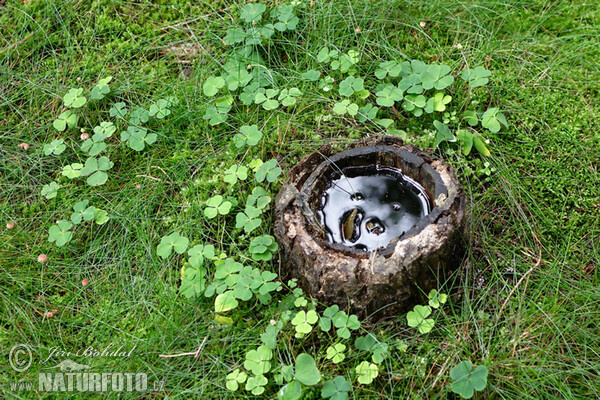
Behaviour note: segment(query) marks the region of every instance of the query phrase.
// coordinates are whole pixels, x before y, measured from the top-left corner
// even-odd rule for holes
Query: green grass
[[[134,350],[130,358],[71,358],[101,371],[148,372],[150,381],[165,381],[164,390],[148,398],[241,398],[248,393],[225,390],[225,375],[242,364],[246,352],[260,344],[258,336],[278,311],[277,305],[246,304],[235,314],[233,327],[221,326],[214,321],[213,299],[187,299],[178,295],[181,261],[177,256],[162,261],[155,252],[161,237],[178,229],[196,242],[211,243],[229,255],[243,254],[248,244],[223,217],[211,222],[202,215],[205,201],[215,193],[238,194],[213,178],[235,161],[276,157],[284,170],[327,141],[341,148],[351,140],[379,132],[331,114],[331,102],[307,83],[301,103],[292,112],[235,109],[226,124],[211,128],[202,118],[209,101],[202,93],[202,84],[225,59],[224,30],[238,23],[239,7],[235,3],[185,2],[26,2],[7,1],[0,9],[0,228],[0,393],[7,398],[60,397],[56,394],[12,391],[9,382],[32,380],[34,370],[59,363],[40,364],[54,347],[74,352],[115,345]],[[405,353],[396,348],[383,365],[375,384],[355,388],[351,398],[453,398],[447,387],[450,369],[464,359],[489,368],[488,387],[478,398],[592,398],[600,396],[600,290],[600,191],[599,55],[600,10],[584,2],[494,1],[318,2],[303,11],[297,31],[260,50],[281,83],[297,84],[299,74],[316,65],[315,55],[324,44],[344,50],[359,49],[364,55],[364,76],[371,75],[380,60],[403,59],[438,60],[454,67],[484,65],[493,72],[491,83],[471,98],[456,96],[459,105],[472,100],[504,109],[511,127],[491,137],[492,158],[463,157],[450,150],[441,152],[454,164],[468,194],[471,219],[470,252],[455,280],[455,290],[431,334],[419,335],[407,328],[404,316],[377,325],[365,322],[362,326],[394,344],[397,339],[409,345]],[[71,87],[89,87],[105,75],[113,75],[113,94],[133,104],[148,106],[152,100],[171,95],[181,100],[153,146],[139,154],[123,146],[112,146],[109,157],[115,163],[106,186],[92,188],[79,181],[64,181],[58,197],[49,201],[40,195],[42,185],[59,178],[60,167],[76,160],[80,132],[74,129],[58,135],[50,125],[62,108],[60,97]],[[85,198],[112,215],[108,224],[78,230],[72,242],[61,249],[47,242],[48,228],[58,219],[67,219],[73,204]],[[284,363],[303,351],[322,359],[329,342],[316,336],[308,341],[283,340],[278,355]],[[263,143],[246,154],[231,145],[232,134],[243,124],[258,124],[267,135]],[[17,343],[29,343],[34,350],[34,369],[22,374],[8,367],[8,350]],[[430,127],[417,118],[403,118],[398,123],[420,146],[431,147]],[[90,128],[108,117],[108,107],[92,105],[78,125]],[[42,146],[61,136],[69,146],[61,156],[43,156]],[[351,380],[354,369],[365,357],[354,351],[338,372]],[[162,358],[158,355],[194,352],[201,347],[199,357]],[[278,385],[269,385],[265,397],[274,398]],[[319,398],[320,389],[308,390],[306,398]],[[36,262],[39,253],[48,254],[48,264]],[[493,168],[489,175],[482,172],[484,160]],[[270,226],[264,223],[258,231],[270,234]],[[10,220],[17,224],[14,230],[3,229]],[[31,146],[27,152],[17,146],[24,141]],[[40,314],[57,309],[50,319]],[[277,272],[280,264],[263,266]],[[237,188],[252,189],[249,182]]]

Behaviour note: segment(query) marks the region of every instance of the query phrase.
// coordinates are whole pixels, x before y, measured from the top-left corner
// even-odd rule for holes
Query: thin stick
[[[207,340],[210,334],[210,330],[208,334],[207,334],[198,348],[195,352],[180,353],[178,354],[163,355],[163,354],[159,355],[160,358],[170,358],[186,356],[194,356],[195,359],[199,358],[199,356],[204,347]]]

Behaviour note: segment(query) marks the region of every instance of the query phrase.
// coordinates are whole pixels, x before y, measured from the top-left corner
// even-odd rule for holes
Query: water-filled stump
[[[288,180],[282,187],[276,199],[275,233],[281,249],[282,265],[291,278],[295,278],[308,295],[327,305],[336,304],[362,316],[378,318],[399,314],[423,299],[423,295],[433,288],[438,288],[459,265],[464,254],[465,208],[464,193],[451,166],[410,145],[403,145],[401,140],[386,136],[354,144],[343,152],[330,156],[325,148],[307,156],[291,170]]]

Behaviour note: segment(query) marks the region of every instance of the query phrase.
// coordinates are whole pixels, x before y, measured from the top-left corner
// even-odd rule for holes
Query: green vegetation
[[[49,392],[17,392],[9,383],[35,380],[35,373],[68,358],[56,356],[44,363],[53,349],[82,353],[90,347],[100,351],[111,345],[133,351],[129,357],[69,357],[97,372],[145,372],[157,398],[426,398],[593,398],[599,396],[600,335],[599,322],[600,205],[598,100],[600,13],[594,5],[538,2],[319,2],[293,1],[282,4],[185,2],[8,2],[0,5],[0,117],[5,123],[0,139],[0,213],[7,228],[0,231],[0,350],[7,355],[14,344],[28,343],[33,351],[33,368],[23,373],[6,368],[0,378],[2,397],[56,397]],[[286,173],[301,157],[329,142],[337,151],[358,138],[382,134],[395,135],[446,158],[455,166],[468,194],[471,219],[469,252],[462,269],[405,315],[377,323],[311,301],[290,277],[279,278],[278,246],[272,234],[271,204]],[[139,393],[113,393],[108,396],[139,398]]]

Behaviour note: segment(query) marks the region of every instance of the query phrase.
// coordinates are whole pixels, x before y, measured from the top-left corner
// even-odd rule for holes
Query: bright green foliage
[[[294,380],[284,386],[278,391],[277,396],[278,400],[297,400],[301,398],[302,392],[302,385],[298,381]]]
[[[297,88],[292,88],[290,89],[285,89],[281,90],[280,95],[279,93],[278,99],[281,103],[283,106],[288,107],[296,104],[297,98],[298,96],[302,95],[302,92]]]
[[[378,366],[374,364],[367,361],[363,361],[354,369],[358,375],[357,379],[358,383],[367,385],[373,382],[373,380],[377,377],[379,373]]]
[[[359,122],[365,122],[369,120],[374,120],[376,117],[379,110],[379,108],[375,106],[374,106],[370,103],[366,103],[363,107],[359,108],[358,113],[356,117]]]
[[[354,73],[353,67],[360,61],[360,53],[354,50],[349,50],[348,53],[340,54],[339,61],[337,60],[332,61],[331,66],[332,70],[336,70],[339,68],[340,72],[345,73],[349,72]]]
[[[48,144],[45,144],[43,148],[43,153],[46,155],[54,154],[55,155],[60,155],[66,148],[66,146],[63,139],[57,139]]]
[[[255,178],[257,182],[261,183],[265,181],[265,180],[271,183],[275,181],[279,176],[282,172],[281,168],[277,166],[277,162],[274,158],[261,165],[258,169],[255,174]]]
[[[156,103],[152,104],[149,109],[149,116],[159,118],[157,119],[162,119],[171,114],[170,103],[168,99],[159,99]]]
[[[254,350],[249,351],[246,355],[246,359],[244,363],[244,367],[255,375],[262,375],[270,371],[271,367],[271,362],[273,354],[271,349],[263,345]]]
[[[237,44],[243,42],[246,38],[246,34],[243,28],[239,27],[234,27],[236,28],[230,28],[226,30],[226,35],[223,39],[224,43],[228,45],[232,45]]]
[[[56,130],[60,132],[64,131],[67,127],[71,128],[77,125],[77,115],[70,111],[71,110],[67,110],[60,114],[57,119],[53,121],[53,126]]]
[[[478,125],[479,121],[477,112],[470,110],[466,110],[463,114],[464,120],[472,127],[474,127]]]
[[[237,391],[239,387],[239,385],[244,383],[245,382],[247,378],[247,374],[238,368],[233,371],[226,376],[226,388],[229,390],[233,391]]]
[[[388,75],[391,77],[397,77],[401,74],[402,70],[402,64],[395,61],[387,61],[379,64],[379,68],[374,73],[377,78],[381,80],[385,79]]]
[[[376,101],[378,105],[386,107],[390,107],[394,105],[395,102],[403,99],[403,91],[397,87],[391,84],[388,84],[381,90],[376,93],[377,98]]]
[[[325,332],[329,332],[331,330],[332,324],[332,319],[339,311],[339,306],[335,304],[325,309],[322,314],[319,321],[319,326],[321,330]]]
[[[494,108],[490,108],[484,112],[481,118],[482,127],[487,129],[494,133],[496,133],[500,130],[501,126],[500,124],[505,125],[503,126],[508,127],[508,125],[505,116],[500,112],[498,108],[492,107]]]
[[[295,30],[299,22],[299,18],[294,14],[294,6],[285,4],[280,6],[270,14],[274,17],[279,21],[274,24],[275,29],[281,32]]]
[[[264,188],[256,186],[252,191],[251,195],[248,196],[246,203],[246,207],[255,207],[261,210],[264,210],[266,206],[270,203],[271,200]]]
[[[263,133],[259,130],[257,125],[253,125],[249,126],[245,125],[240,128],[240,133],[235,134],[233,138],[234,143],[236,148],[241,148],[246,145],[253,146],[259,143],[263,136]]]
[[[245,233],[250,233],[261,225],[262,221],[259,217],[261,214],[261,210],[252,206],[247,206],[244,212],[241,212],[236,215],[236,228],[244,228]]]
[[[308,70],[301,75],[302,79],[306,81],[313,82],[317,81],[321,75],[321,73],[319,71],[315,70]]]
[[[136,151],[142,151],[146,145],[149,145],[155,142],[157,138],[157,135],[153,133],[148,133],[147,129],[142,127],[133,126],[129,126],[126,131],[121,132],[121,141],[126,142],[128,146],[132,149]]]
[[[336,60],[339,56],[339,51],[334,49],[330,51],[328,47],[324,47],[318,52],[317,57],[317,61],[320,63],[326,63],[330,61],[331,60]]]
[[[106,138],[113,136],[112,135],[116,130],[115,126],[112,122],[108,122],[104,121],[97,126],[93,129],[94,133],[98,135],[103,135],[105,139]]]
[[[457,140],[452,134],[448,126],[444,124],[439,121],[435,120],[433,123],[437,131],[436,138],[434,145],[436,148],[443,141],[453,142]]]
[[[256,3],[245,4],[242,9],[240,17],[243,20],[248,23],[257,22],[261,20],[262,14],[266,11],[266,7],[264,4]]]
[[[337,328],[336,332],[339,337],[344,339],[348,339],[351,335],[350,330],[356,330],[360,328],[360,323],[357,316],[353,314],[349,316],[343,311],[338,311],[331,319],[332,323]]]
[[[68,243],[72,238],[72,232],[69,230],[72,228],[73,224],[67,221],[61,220],[57,224],[50,227],[49,232],[49,242],[55,242],[57,246],[61,247]]]
[[[370,333],[365,336],[357,338],[355,342],[355,345],[357,349],[365,351],[370,351],[372,354],[372,359],[374,363],[378,364],[382,363],[385,358],[389,355],[388,348],[389,347],[387,343],[378,341],[373,334]]]
[[[72,88],[63,96],[63,100],[66,107],[79,108],[83,106],[87,101],[86,97],[82,96],[83,90],[82,88]]]
[[[259,87],[259,82],[252,82],[243,89],[242,93],[239,94],[239,98],[242,103],[247,106],[251,105],[254,101],[255,98],[259,91],[265,90]]]
[[[224,182],[228,183],[233,186],[239,180],[245,180],[248,176],[248,168],[244,166],[236,165],[232,165],[231,167],[224,171],[224,176],[223,178]]]
[[[491,155],[484,142],[481,138],[480,136],[473,135],[473,145],[476,149],[478,152],[484,156],[488,157]]]
[[[474,138],[473,134],[467,130],[459,129],[457,132],[456,136],[460,142],[464,155],[468,155],[470,153],[473,146]]]
[[[264,345],[273,350],[278,346],[276,341],[277,335],[280,331],[280,330],[283,325],[281,321],[277,321],[276,325],[271,325],[269,324],[266,328],[264,333],[259,336]]]
[[[318,88],[326,92],[330,91],[333,87],[333,83],[335,82],[334,78],[328,75],[319,80],[318,84]]]
[[[56,197],[57,193],[61,186],[56,182],[54,181],[49,184],[44,185],[42,189],[41,194],[43,196],[47,199],[51,199]]]
[[[346,350],[346,346],[345,345],[341,343],[337,343],[336,345],[330,346],[326,349],[326,359],[331,360],[334,364],[338,364],[339,363],[345,359],[345,356],[344,351]]]
[[[139,107],[136,108],[136,109],[131,112],[128,121],[129,124],[138,127],[141,123],[145,123],[149,121],[150,115],[149,116],[149,111],[143,108]]]
[[[219,106],[209,106],[206,111],[205,116],[204,114],[203,119],[208,120],[210,125],[212,126],[220,124],[226,121],[228,117],[228,113],[232,107],[227,104],[222,104]]]
[[[105,139],[111,136],[117,130],[113,123],[109,122],[103,122],[98,126],[94,127],[94,135],[90,138],[84,141],[81,146],[82,151],[87,152],[91,156],[95,156],[106,149],[107,146],[104,142]]]
[[[352,116],[353,116],[357,115],[359,107],[356,103],[351,103],[349,99],[348,101],[347,99],[340,102],[335,103],[333,107],[333,111],[337,114],[341,115],[345,115],[346,113]]]
[[[445,304],[448,298],[447,294],[442,293],[438,293],[438,291],[434,289],[429,292],[428,296],[429,302],[429,306],[435,309],[438,309],[441,305]]]
[[[435,321],[431,318],[426,318],[431,314],[432,310],[429,306],[416,305],[413,309],[414,310],[407,313],[407,321],[409,326],[418,328],[420,333],[426,333],[430,332],[433,328]]]
[[[272,236],[268,235],[265,235],[254,238],[251,242],[249,248],[251,255],[252,259],[258,261],[267,261],[271,260],[273,255],[277,252],[278,248],[278,244]]]
[[[196,297],[203,293],[205,289],[206,285],[206,277],[207,269],[191,265],[187,267],[182,268],[181,284],[178,292],[188,298]]]
[[[118,102],[113,105],[109,111],[109,115],[112,117],[124,118],[128,112],[128,110],[124,102]]]
[[[450,378],[454,380],[454,381],[450,387],[453,392],[458,394],[465,399],[470,399],[473,395],[475,391],[483,391],[487,385],[488,369],[484,366],[477,366],[474,370],[471,361],[466,360],[458,364],[458,365],[451,369],[450,374]]]
[[[218,214],[223,215],[228,214],[233,204],[229,201],[226,201],[221,195],[217,195],[210,198],[207,202],[207,206],[203,212],[206,217],[210,219],[215,218]]]
[[[203,85],[203,92],[205,96],[211,97],[215,96],[219,90],[225,86],[225,82],[224,78],[220,77],[210,76],[206,80]]]
[[[79,202],[73,206],[74,214],[73,212],[70,218],[73,224],[79,224],[84,220],[88,222],[94,220],[96,212],[96,208],[92,206],[88,207],[89,201],[85,200],[80,202]]]
[[[418,117],[423,114],[423,110],[425,106],[427,101],[425,96],[421,95],[411,94],[413,95],[407,95],[404,97],[404,101],[402,105],[403,109],[408,112],[411,112],[414,116]]]
[[[425,108],[426,113],[433,113],[434,111],[441,112],[446,111],[446,106],[452,99],[452,97],[441,92],[438,92],[431,98],[427,101]]]
[[[195,267],[199,267],[203,265],[204,259],[213,260],[215,259],[215,249],[213,245],[195,245],[188,250],[188,260],[190,264]]]
[[[311,332],[314,324],[318,321],[318,316],[315,310],[310,310],[307,312],[301,309],[295,316],[292,320],[292,324],[295,328],[296,332],[296,337],[300,338]]]
[[[426,72],[422,73],[421,78],[422,85],[425,90],[433,89],[434,88],[437,90],[443,90],[450,86],[454,81],[454,77],[450,73],[451,69],[448,65],[443,65],[433,64],[428,66]]]
[[[257,104],[262,104],[262,107],[266,110],[272,110],[276,109],[279,105],[279,101],[274,97],[279,93],[279,89],[259,89],[255,96],[254,101]]]
[[[352,388],[351,384],[342,376],[337,376],[331,381],[327,381],[324,385],[321,394],[322,398],[328,398],[331,400],[345,400],[348,398],[348,394]]]
[[[364,88],[364,79],[360,78],[357,78],[353,76],[348,76],[347,78],[340,82],[339,89],[339,93],[343,96],[349,97],[355,94],[353,93],[361,92]]]
[[[70,179],[73,179],[80,176],[80,172],[83,167],[83,164],[78,163],[74,163],[69,165],[64,166],[62,172],[60,173]]]
[[[228,290],[218,295],[215,299],[214,308],[215,308],[215,312],[219,313],[223,313],[231,310],[236,308],[240,304],[235,297],[233,291]]]
[[[179,254],[183,254],[187,249],[189,244],[189,240],[186,236],[181,236],[179,232],[174,232],[171,234],[163,237],[160,243],[157,248],[157,253],[161,258],[165,259],[170,256],[173,250]]]
[[[96,186],[104,184],[108,178],[106,171],[112,168],[114,164],[106,157],[104,156],[99,158],[91,157],[88,158],[84,166],[80,171],[80,176],[88,176],[87,180],[87,184],[91,186]]]
[[[243,66],[238,66],[230,70],[225,77],[225,84],[228,90],[234,91],[241,87],[244,87],[249,84],[253,77]]]
[[[104,210],[99,209],[95,208],[94,211],[94,220],[96,224],[101,225],[102,225],[107,222],[110,218],[108,217],[108,213]]]
[[[317,384],[321,380],[321,375],[316,365],[316,363],[313,357],[305,353],[303,353],[297,356],[295,364],[295,378],[301,383],[308,386],[312,386]]]
[[[245,387],[246,390],[251,391],[252,394],[257,395],[264,393],[265,388],[263,387],[267,385],[268,381],[262,374],[257,376],[251,376],[247,381]]]
[[[100,100],[104,98],[109,92],[110,94],[110,88],[108,84],[112,79],[112,75],[107,77],[99,80],[97,84],[93,87],[91,92],[90,95],[94,100]]]
[[[462,79],[468,82],[470,86],[474,88],[486,85],[489,81],[489,77],[493,74],[483,66],[478,66],[473,69],[466,68],[468,69],[463,70],[460,76]]]

